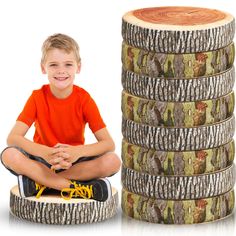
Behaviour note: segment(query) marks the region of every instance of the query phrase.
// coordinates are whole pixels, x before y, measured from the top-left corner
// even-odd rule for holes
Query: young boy
[[[94,101],[89,94],[83,89],[73,84],[76,74],[80,73],[81,63],[79,52],[79,47],[76,41],[67,35],[61,34],[56,34],[47,38],[42,47],[41,69],[43,74],[47,74],[49,83],[34,91],[26,103],[7,139],[8,148],[4,149],[1,155],[1,159],[4,166],[9,169],[12,173],[18,176],[18,183],[20,195],[24,197],[37,195],[39,197],[44,189],[54,189],[59,190],[64,198],[78,197],[87,198],[91,198],[100,201],[106,201],[111,195],[111,187],[109,182],[106,177],[110,176],[119,171],[120,165],[120,160],[114,152],[115,146],[113,141]],[[96,143],[84,145],[84,130],[87,123],[97,139]],[[34,122],[35,126],[34,142],[28,140],[25,136],[28,130]]]

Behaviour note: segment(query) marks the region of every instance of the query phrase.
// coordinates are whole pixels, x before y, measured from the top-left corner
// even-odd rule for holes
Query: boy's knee
[[[111,153],[106,154],[108,155],[106,159],[107,160],[103,160],[107,163],[106,164],[110,170],[111,170],[112,174],[116,173],[120,170],[121,164],[120,158],[116,154],[111,152]]]
[[[114,152],[113,155],[114,166],[115,172],[118,172],[120,169],[121,165],[121,161],[119,157],[118,158],[118,154],[117,156]]]
[[[18,157],[22,156],[22,153],[15,148],[14,147],[10,147],[6,149],[5,149],[2,154],[1,158],[4,165],[7,166],[11,166],[11,165],[14,161],[14,165],[20,158]]]

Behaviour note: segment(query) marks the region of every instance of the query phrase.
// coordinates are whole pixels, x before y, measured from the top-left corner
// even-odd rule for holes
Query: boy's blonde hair
[[[81,60],[79,52],[79,46],[77,42],[74,39],[67,35],[58,33],[60,34],[55,34],[48,37],[44,42],[42,46],[42,54],[41,63],[42,65],[45,61],[48,51],[49,51],[56,48],[59,49],[66,51],[68,53],[73,52],[75,56],[77,63],[80,64]]]

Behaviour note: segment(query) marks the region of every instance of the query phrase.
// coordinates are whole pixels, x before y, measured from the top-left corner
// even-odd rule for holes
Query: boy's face
[[[80,69],[80,64],[77,63],[75,56],[73,52],[68,53],[63,50],[58,49],[54,49],[50,50],[47,55],[43,64],[41,64],[41,68],[43,73],[48,75],[48,78],[51,88],[54,89],[64,90],[72,88],[76,73],[79,73]]]

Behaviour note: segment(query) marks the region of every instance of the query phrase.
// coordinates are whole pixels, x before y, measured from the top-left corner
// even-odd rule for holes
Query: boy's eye
[[[73,64],[69,63],[67,63],[66,66],[73,66]]]
[[[52,64],[48,65],[51,67],[58,66],[56,64]]]

